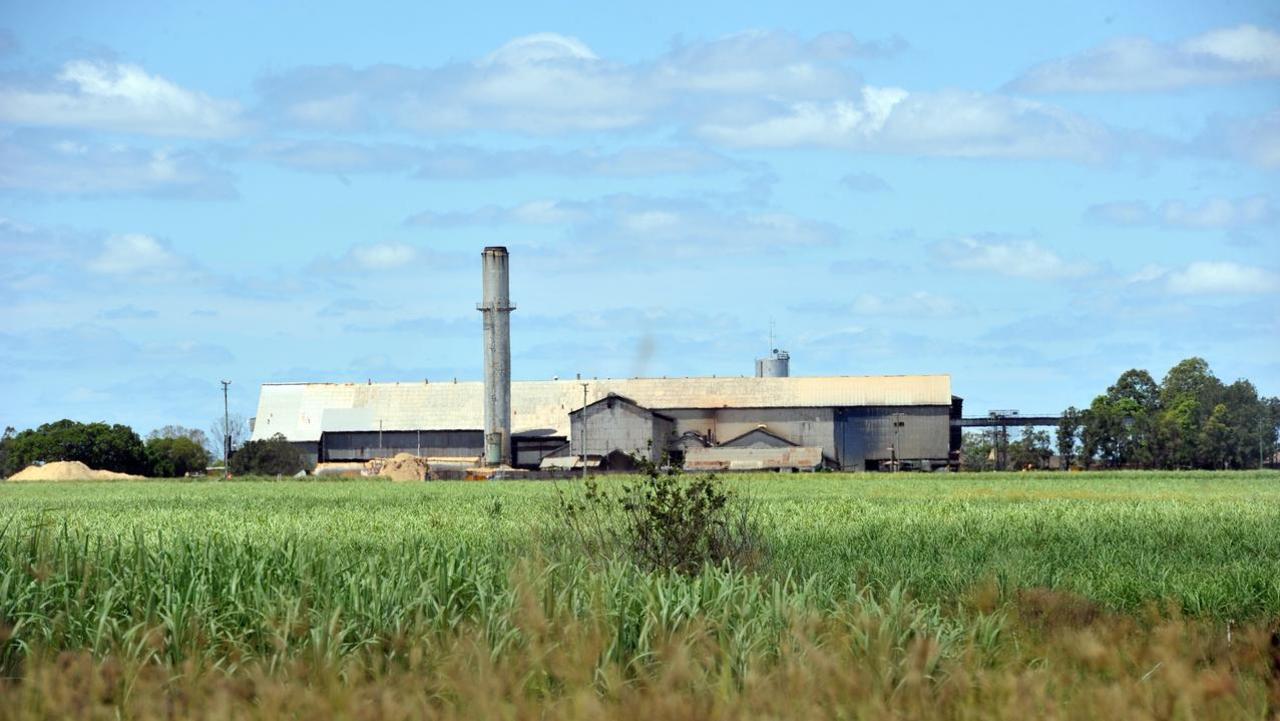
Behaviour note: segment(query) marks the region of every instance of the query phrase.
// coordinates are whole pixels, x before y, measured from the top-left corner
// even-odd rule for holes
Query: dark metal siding
[[[304,442],[291,442],[292,445],[299,450],[303,458],[306,469],[313,469],[318,461],[318,452],[319,444],[315,442],[302,441]]]
[[[479,457],[483,451],[483,432],[478,430],[458,431],[390,431],[327,432],[322,435],[321,445],[325,461],[369,460],[373,458],[394,456],[398,453],[406,453],[428,457]]]
[[[567,454],[567,440],[565,436],[550,436],[522,437],[516,436],[513,440],[513,465],[526,468],[538,468],[543,458],[553,454],[562,455],[559,451],[564,450],[563,456]]]
[[[926,460],[940,462],[948,460],[951,440],[950,408],[946,406],[912,406],[908,407],[861,407],[836,409],[836,425],[837,461],[845,470],[862,470],[868,460],[875,461],[891,460],[890,447],[896,443],[892,415],[901,413],[904,426],[897,433],[898,459],[902,461],[915,461]]]

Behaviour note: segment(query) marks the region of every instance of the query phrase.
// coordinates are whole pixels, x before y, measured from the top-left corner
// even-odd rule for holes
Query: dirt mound
[[[391,458],[383,459],[375,459],[365,463],[366,475],[385,477],[395,481],[422,481],[426,480],[429,467],[425,459],[406,453],[400,453]]]
[[[78,461],[59,461],[45,464],[41,466],[35,465],[30,466],[10,477],[8,481],[67,481],[90,480],[130,480],[144,478],[139,476],[102,470],[95,470]]]

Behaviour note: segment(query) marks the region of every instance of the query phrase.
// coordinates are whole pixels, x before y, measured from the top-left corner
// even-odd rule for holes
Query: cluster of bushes
[[[1267,465],[1276,453],[1280,426],[1280,398],[1260,396],[1251,382],[1242,378],[1227,385],[1214,375],[1205,359],[1191,358],[1174,365],[1159,383],[1147,370],[1133,369],[1126,371],[1085,409],[1070,407],[1063,412],[1054,443],[1048,432],[1027,427],[1016,440],[1002,435],[1000,430],[965,433],[962,446],[964,469],[974,471],[1049,467],[1051,458],[1057,453],[1063,468],[1202,469],[1248,469]]]
[[[277,434],[268,439],[247,442],[230,456],[230,473],[237,475],[293,475],[306,469],[306,463],[300,451],[281,434]]]
[[[1280,398],[1260,397],[1254,385],[1243,378],[1227,385],[1213,375],[1206,360],[1192,357],[1175,365],[1158,384],[1146,370],[1135,369],[1124,372],[1105,394],[1097,396],[1087,409],[1067,408],[1058,429],[1058,451],[1065,460],[1086,467],[1118,468],[1199,469],[1258,468],[1275,452],[1280,418]]]
[[[1018,438],[1002,437],[1000,429],[964,433],[962,448],[962,468],[967,471],[985,471],[1000,470],[1045,469],[1050,468],[1054,453],[1049,432],[1025,426]]]
[[[202,431],[178,426],[166,426],[153,432],[144,440],[130,427],[122,424],[84,423],[64,419],[20,432],[8,427],[0,439],[0,477],[8,477],[35,463],[61,461],[79,461],[94,469],[157,477],[180,477],[190,473],[204,473],[213,459],[208,438]],[[282,435],[268,440],[247,442],[232,454],[230,467],[232,472],[238,475],[259,475],[294,474],[305,467],[302,455]]]
[[[94,469],[141,475],[172,477],[203,471],[210,463],[210,456],[204,445],[202,432],[171,426],[153,433],[144,441],[131,427],[122,424],[84,423],[64,419],[20,432],[8,427],[0,441],[0,475],[9,476],[36,462],[79,461]]]
[[[65,419],[14,434],[11,428],[7,429],[3,441],[3,473],[8,476],[37,461],[79,461],[96,469],[143,475],[150,469],[144,442],[130,427],[118,424],[94,423],[84,424]]]

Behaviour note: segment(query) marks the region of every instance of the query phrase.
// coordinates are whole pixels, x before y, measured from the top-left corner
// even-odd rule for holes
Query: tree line
[[[129,426],[120,424],[84,423],[64,419],[20,432],[9,426],[0,437],[0,478],[10,476],[33,464],[60,461],[79,461],[93,469],[164,478],[206,473],[213,461],[221,462],[223,437],[229,435],[231,443],[230,471],[237,475],[263,475],[292,474],[304,469],[304,460],[299,451],[282,436],[265,440],[244,442],[245,428],[242,420],[225,423],[220,417],[213,427],[216,441],[200,430],[171,424],[155,430],[144,439]]]
[[[1028,428],[1014,442],[1002,438],[998,429],[990,433],[967,433],[963,441],[965,470],[993,470],[1006,458],[1005,468],[1048,468],[1055,453],[1060,468],[1111,469],[1245,469],[1266,466],[1276,453],[1280,416],[1280,398],[1260,396],[1252,382],[1242,379],[1226,384],[1215,376],[1204,358],[1193,357],[1176,364],[1159,383],[1146,369],[1128,369],[1085,409],[1070,407],[1063,412],[1053,440],[1047,431]]]
[[[1067,408],[1058,427],[1057,449],[1064,459],[1087,467],[1181,469],[1237,469],[1262,467],[1275,450],[1280,417],[1280,398],[1260,396],[1252,383],[1242,378],[1226,385],[1214,375],[1205,359],[1196,357],[1177,363],[1158,384],[1147,370],[1134,369],[1125,372],[1085,409]]]

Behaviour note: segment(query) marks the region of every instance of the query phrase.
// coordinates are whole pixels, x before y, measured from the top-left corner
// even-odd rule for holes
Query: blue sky
[[[206,428],[221,409],[220,378],[232,378],[232,411],[252,416],[260,382],[480,378],[479,250],[500,243],[512,251],[514,377],[749,374],[768,348],[770,321],[796,375],[948,373],[971,413],[1004,407],[1039,413],[1084,404],[1130,366],[1162,374],[1182,357],[1203,355],[1223,379],[1249,377],[1269,396],[1280,391],[1280,8],[1268,2],[1074,4],[1060,9],[1024,3],[898,3],[878,10],[845,3],[646,3],[586,12],[580,3],[362,3],[358,10],[323,11],[311,3],[10,3],[0,14],[0,426],[27,427],[64,417],[129,423],[142,432],[170,422]]]

